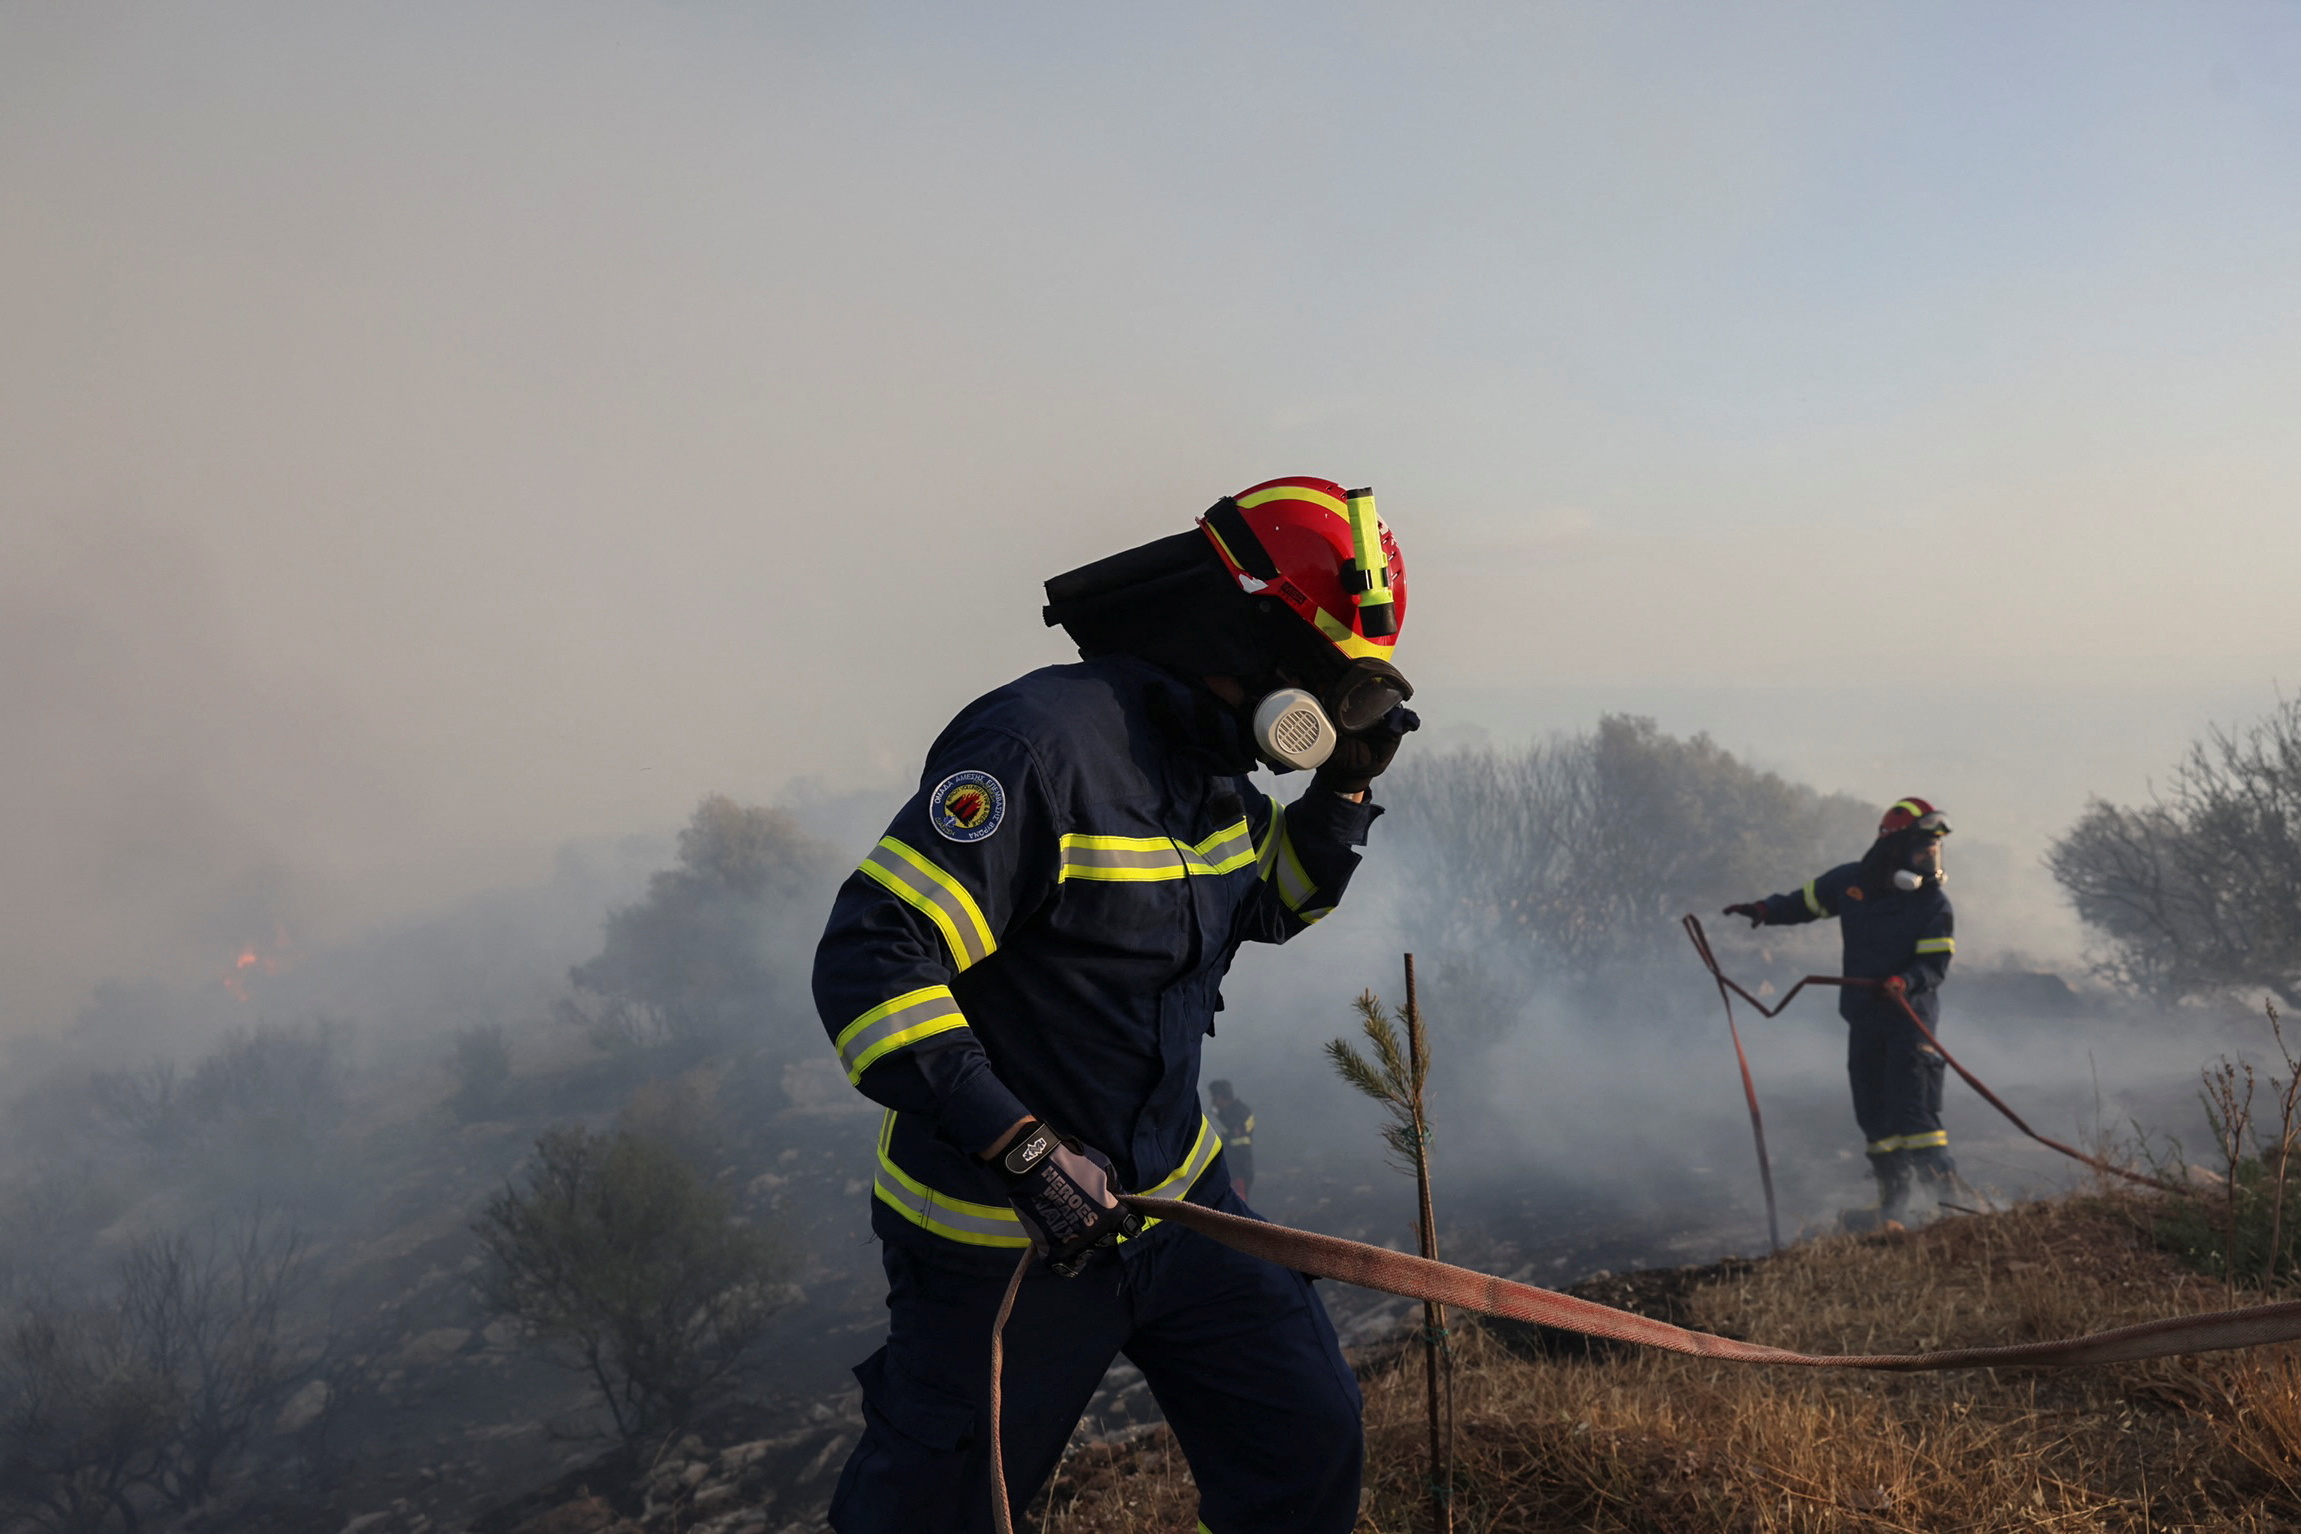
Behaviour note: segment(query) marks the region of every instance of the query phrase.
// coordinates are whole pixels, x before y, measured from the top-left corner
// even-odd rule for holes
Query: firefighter
[[[1841,987],[1838,1009],[1849,1026],[1848,1065],[1855,1113],[1878,1189],[1878,1204],[1843,1216],[1848,1229],[1901,1228],[1915,1174],[1938,1204],[1951,1192],[1955,1171],[1941,1119],[1944,1061],[1896,1006],[1897,995],[1932,1029],[1938,1029],[1938,996],[1955,950],[1953,910],[1943,889],[1942,840],[1951,830],[1943,813],[1916,796],[1899,800],[1883,813],[1876,840],[1860,862],[1840,866],[1807,882],[1799,892],[1726,907],[1725,914],[1747,916],[1754,926],[1796,924],[1833,917],[1841,922],[1845,976],[1878,982],[1875,987]]]
[[[1225,1158],[1229,1166],[1233,1188],[1242,1200],[1249,1196],[1254,1173],[1252,1139],[1255,1127],[1255,1116],[1249,1106],[1234,1095],[1231,1083],[1226,1080],[1214,1080],[1209,1087],[1209,1098],[1223,1135]]]
[[[1416,721],[1407,682],[1390,660],[1406,602],[1404,563],[1368,492],[1288,477],[1221,499],[1189,530],[1050,579],[1045,622],[1065,628],[1082,660],[1032,672],[966,706],[930,748],[918,790],[839,893],[817,954],[813,992],[850,1081],[884,1108],[870,1212],[888,1276],[888,1341],[859,1367],[866,1426],[835,1491],[829,1521],[842,1534],[982,1530],[992,1527],[985,1414],[990,1331],[1000,1297],[1026,1248],[1035,1252],[1004,1333],[1003,1474],[1017,1508],[1045,1481],[1115,1354],[1139,1366],[1188,1457],[1207,1530],[1348,1531],[1356,1520],[1363,1453],[1357,1388],[1325,1312],[1305,1277],[1118,1206],[1121,1189],[1250,1215],[1197,1095],[1201,1050],[1221,1008],[1220,985],[1241,943],[1289,941],[1336,906],[1379,811],[1368,791]],[[1312,772],[1302,794],[1282,808],[1247,779],[1255,765]]]

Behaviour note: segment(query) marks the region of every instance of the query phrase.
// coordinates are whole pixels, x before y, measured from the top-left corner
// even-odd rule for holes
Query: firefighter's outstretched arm
[[[1754,925],[1792,925],[1836,917],[1839,913],[1840,891],[1831,875],[1822,875],[1809,880],[1796,892],[1772,895],[1759,902],[1728,907],[1725,914],[1748,915]]]
[[[1043,781],[1026,744],[1001,732],[979,731],[938,742],[916,794],[841,889],[818,949],[813,980],[818,1010],[852,1084],[877,1103],[924,1119],[944,1140],[978,1156],[999,1143],[1030,1111],[998,1078],[949,986],[957,974],[992,957],[1010,926],[1035,910],[1056,887],[1059,835],[1051,820]]]

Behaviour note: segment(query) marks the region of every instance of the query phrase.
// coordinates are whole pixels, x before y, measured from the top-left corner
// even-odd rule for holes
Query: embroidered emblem
[[[1847,897],[1858,901],[1866,898],[1863,889],[1857,885],[1852,885],[1845,891]]]
[[[1005,808],[1005,793],[997,779],[984,771],[966,770],[948,776],[932,792],[928,807],[933,828],[944,838],[959,843],[974,843],[990,836],[1002,821]]]

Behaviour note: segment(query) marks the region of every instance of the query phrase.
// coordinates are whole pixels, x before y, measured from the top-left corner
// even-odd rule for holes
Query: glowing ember
[[[250,1000],[249,982],[255,975],[276,976],[287,967],[287,954],[290,944],[283,924],[275,923],[272,942],[267,946],[250,943],[243,947],[233,962],[231,970],[221,977],[222,984],[235,999],[244,1003]]]

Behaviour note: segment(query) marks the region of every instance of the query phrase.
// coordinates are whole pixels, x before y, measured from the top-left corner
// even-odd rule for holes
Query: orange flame
[[[221,977],[223,986],[237,1000],[244,1003],[250,1000],[249,982],[255,975],[275,976],[283,972],[287,965],[287,951],[291,946],[282,923],[276,922],[269,952],[255,943],[245,944],[231,965],[231,969]]]

